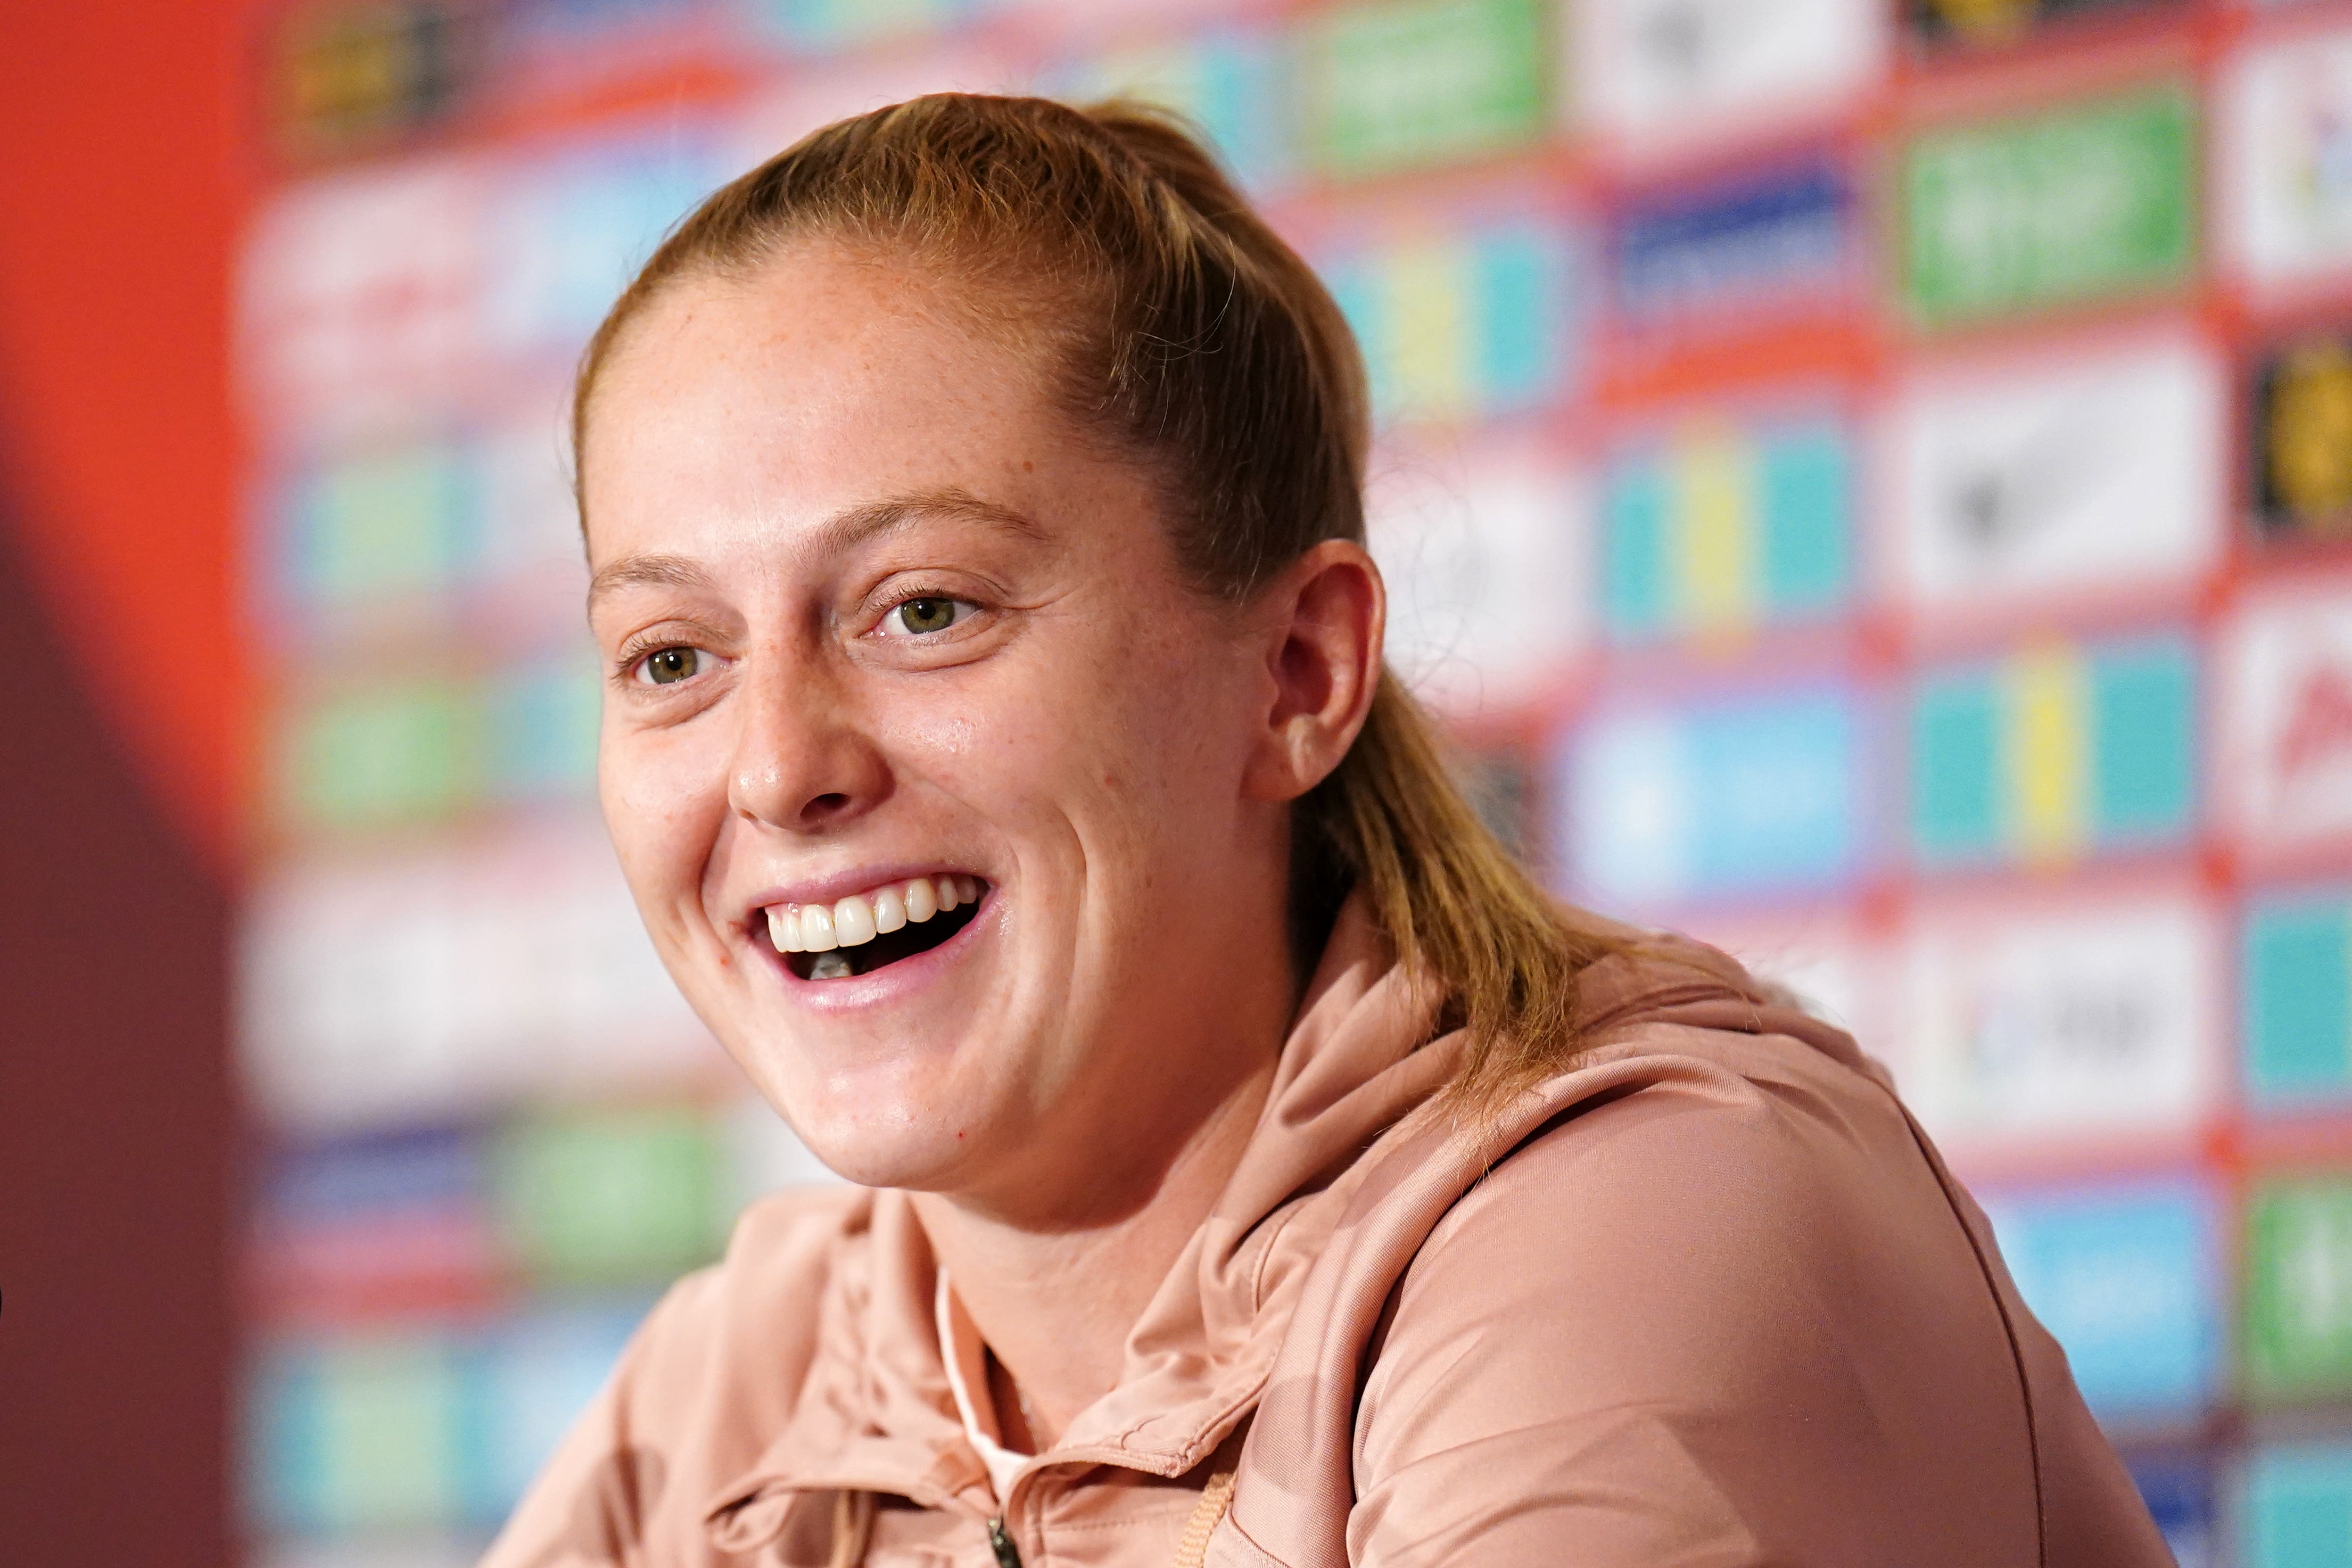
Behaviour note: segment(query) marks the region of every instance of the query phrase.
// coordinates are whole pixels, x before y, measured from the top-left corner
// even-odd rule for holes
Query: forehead
[[[748,276],[684,278],[661,290],[625,331],[592,388],[579,462],[592,560],[650,546],[646,532],[737,525],[772,528],[834,515],[886,496],[954,489],[999,499],[1019,510],[1058,510],[1052,491],[1109,483],[1108,464],[1050,404],[1033,356],[1003,336],[982,331],[940,283],[908,268],[855,258],[829,247],[794,247]]]

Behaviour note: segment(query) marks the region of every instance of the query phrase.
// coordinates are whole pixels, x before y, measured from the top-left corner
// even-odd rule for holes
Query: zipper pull
[[[1002,1515],[991,1519],[988,1522],[989,1540],[998,1568],[1022,1568],[1022,1561],[1013,1540],[1005,1528]]]

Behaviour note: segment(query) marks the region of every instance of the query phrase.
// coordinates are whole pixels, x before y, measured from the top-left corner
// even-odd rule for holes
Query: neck
[[[1027,1404],[1030,1440],[1039,1450],[1053,1444],[1077,1414],[1117,1385],[1130,1330],[1209,1213],[1241,1158],[1273,1083],[1278,1053],[1270,1052],[1213,1103],[1165,1163],[1145,1197],[1108,1218],[1037,1226],[942,1194],[917,1194],[917,1212],[966,1312]],[[1000,1399],[999,1419],[1010,1434],[1017,1430],[1016,1418]]]

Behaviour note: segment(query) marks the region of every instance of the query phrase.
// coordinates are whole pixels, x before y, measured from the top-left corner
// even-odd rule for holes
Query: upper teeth
[[[887,885],[842,899],[832,904],[778,904],[766,910],[772,941],[778,951],[820,952],[871,942],[877,935],[930,920],[936,913],[978,900],[978,879],[964,874],[942,874]]]

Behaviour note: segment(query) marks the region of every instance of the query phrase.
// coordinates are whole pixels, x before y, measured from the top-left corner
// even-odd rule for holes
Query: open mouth
[[[971,921],[989,889],[987,884],[967,874],[941,874],[887,884],[824,904],[770,906],[766,910],[770,938],[791,972],[803,980],[824,981],[867,973],[941,945]]]

